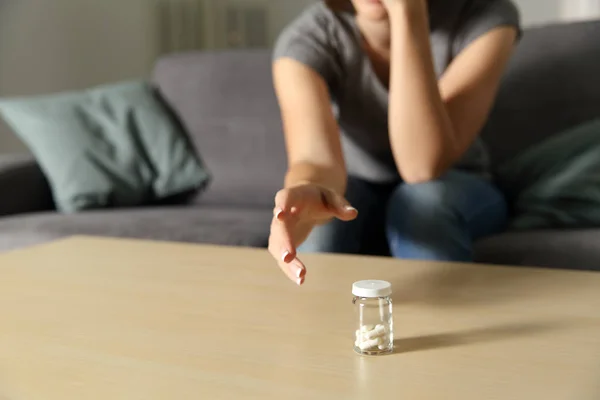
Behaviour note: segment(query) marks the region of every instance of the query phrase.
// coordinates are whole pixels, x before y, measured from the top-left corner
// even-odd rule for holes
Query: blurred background
[[[21,96],[84,88],[96,84],[148,76],[155,59],[163,53],[195,49],[216,49],[271,46],[283,27],[315,0],[0,0],[0,96]],[[600,16],[600,0],[516,0],[520,8],[525,26],[534,26],[550,22],[592,19]],[[22,145],[0,121],[0,154],[26,151]]]

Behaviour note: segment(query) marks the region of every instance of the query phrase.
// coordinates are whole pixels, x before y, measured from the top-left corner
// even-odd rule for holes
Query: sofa
[[[272,87],[269,49],[210,52],[197,52],[167,55],[156,62],[152,78],[161,96],[181,120],[212,176],[211,184],[204,190],[180,202],[127,209],[98,210],[66,215],[55,211],[50,190],[44,175],[30,155],[0,155],[0,252],[45,242],[75,234],[98,235],[238,246],[266,247],[273,204],[273,195],[281,186],[286,168],[286,159],[279,111]],[[496,166],[527,148],[564,129],[600,116],[600,20],[534,27],[526,30],[503,81],[497,101],[483,135]],[[476,261],[491,264],[524,265],[538,267],[600,270],[600,229],[548,230],[524,232],[505,232],[476,243]]]

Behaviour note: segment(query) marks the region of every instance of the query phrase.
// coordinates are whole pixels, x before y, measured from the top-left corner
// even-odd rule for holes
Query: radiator
[[[204,23],[205,17],[205,1],[199,0],[159,0],[156,5],[157,23],[160,47],[161,53],[167,53],[200,49],[206,46],[205,40],[206,28]]]
[[[234,48],[249,47],[265,47],[269,45],[269,9],[267,0],[157,0],[156,6],[160,48],[161,53],[168,53],[204,49]]]

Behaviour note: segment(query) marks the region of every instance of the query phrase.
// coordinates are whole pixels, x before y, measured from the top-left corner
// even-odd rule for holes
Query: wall
[[[2,0],[0,4],[0,96],[26,95],[81,88],[111,81],[138,77],[147,74],[149,65],[155,56],[155,42],[151,15],[147,0]],[[3,125],[0,129],[0,153],[19,151],[25,149]]]
[[[520,9],[524,25],[535,25],[561,19],[561,7],[563,0],[514,0],[518,5]],[[572,2],[577,0],[568,0]]]
[[[600,0],[513,0],[519,5],[522,15],[524,24],[528,26],[537,25],[558,21],[570,21],[588,19],[600,17]]]

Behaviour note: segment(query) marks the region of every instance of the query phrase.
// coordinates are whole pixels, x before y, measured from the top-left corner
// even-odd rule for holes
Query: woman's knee
[[[446,185],[438,180],[424,183],[400,185],[393,193],[389,200],[386,227],[387,238],[392,255],[399,258],[438,260],[468,260],[470,256],[470,240],[464,233],[463,225],[458,212],[454,209],[451,201],[447,201],[448,191]]]
[[[439,180],[432,181],[414,184],[400,184],[394,191],[390,197],[387,204],[387,210],[388,218],[393,217],[409,218],[429,217],[435,214],[446,214],[450,212],[452,202],[447,200],[449,200],[450,194],[447,185],[443,182]]]
[[[463,214],[468,217],[480,206],[487,207],[498,203],[502,203],[503,199],[500,193],[493,185],[477,176],[466,172],[452,170],[436,180],[414,184],[402,184],[398,186],[390,198],[388,205],[388,211],[397,212],[406,212],[410,211],[419,215],[436,213],[450,216],[451,215]]]
[[[451,172],[437,180],[416,184],[402,184],[393,193],[389,200],[386,224],[386,231],[392,252],[398,256],[451,260],[467,260],[470,256],[472,241],[481,237],[498,231],[506,217],[504,198],[493,185],[475,176],[460,172]]]

